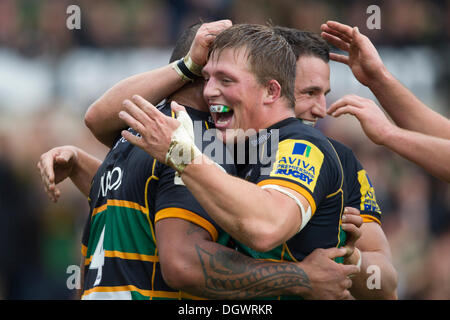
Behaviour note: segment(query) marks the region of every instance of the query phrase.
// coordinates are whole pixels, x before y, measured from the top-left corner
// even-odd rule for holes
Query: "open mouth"
[[[224,129],[229,127],[233,118],[234,112],[231,108],[225,105],[211,105],[210,107],[210,111],[214,121],[217,129]]]

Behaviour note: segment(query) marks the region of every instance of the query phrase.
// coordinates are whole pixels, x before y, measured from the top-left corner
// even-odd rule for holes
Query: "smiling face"
[[[224,49],[219,55],[213,54],[208,61],[202,71],[205,81],[203,94],[206,101],[209,106],[216,105],[225,105],[231,108],[229,112],[221,113],[213,112],[211,113],[216,126],[220,133],[224,142],[235,142],[239,132],[251,129],[257,129],[265,127],[264,117],[265,113],[263,108],[265,92],[266,86],[260,84],[250,69],[247,57],[247,52],[243,49]]]
[[[328,63],[318,57],[312,56],[302,56],[297,60],[296,71],[295,94],[295,113],[296,117],[307,121],[306,123],[314,126],[318,119],[325,117],[326,113],[326,95],[330,90],[330,69]]]

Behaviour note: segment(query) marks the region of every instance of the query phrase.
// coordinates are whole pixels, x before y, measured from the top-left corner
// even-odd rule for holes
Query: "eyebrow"
[[[322,89],[321,87],[315,86],[312,86],[304,88],[301,92],[304,93],[310,91],[321,91]],[[329,93],[331,90],[332,89],[328,89],[325,93],[325,95]]]

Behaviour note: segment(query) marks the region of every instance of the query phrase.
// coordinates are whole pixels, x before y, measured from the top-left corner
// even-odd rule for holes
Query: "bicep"
[[[310,219],[312,215],[311,212],[311,207],[305,196],[294,190],[286,187],[275,185],[267,185],[262,187],[265,191],[269,192],[275,204],[278,209],[276,213],[278,218],[279,217],[285,221],[281,224],[282,234],[286,235],[283,242],[288,240],[302,229]]]
[[[391,259],[391,249],[385,234],[381,227],[378,223],[374,222],[368,222],[362,224],[361,229],[361,237],[357,241],[355,245],[362,251],[375,251],[381,253],[390,259]]]
[[[187,220],[176,218],[167,218],[158,221],[155,226],[155,236],[161,264],[175,260],[190,264],[193,262],[191,260],[195,251],[195,245],[198,241],[211,240],[211,237],[209,232],[203,228]]]

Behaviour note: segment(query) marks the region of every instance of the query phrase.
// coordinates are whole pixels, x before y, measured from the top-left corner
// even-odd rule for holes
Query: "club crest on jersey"
[[[299,140],[289,139],[281,142],[279,144],[276,156],[276,160],[270,175],[272,177],[280,177],[289,179],[304,185],[313,193],[324,158],[323,152],[313,144],[305,140]]]

